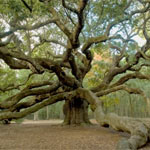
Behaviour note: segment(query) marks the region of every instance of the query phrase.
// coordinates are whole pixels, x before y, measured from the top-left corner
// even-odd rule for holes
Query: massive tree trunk
[[[72,101],[66,100],[66,101],[63,108],[64,116],[65,114],[64,123],[66,125],[70,125],[74,124],[75,125],[90,124],[90,122],[88,116],[88,102],[83,99],[78,98],[74,98]]]

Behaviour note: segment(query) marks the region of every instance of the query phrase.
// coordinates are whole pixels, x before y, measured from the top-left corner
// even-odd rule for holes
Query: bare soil
[[[111,129],[100,127],[95,121],[91,121],[95,123],[93,126],[81,127],[66,126],[62,126],[59,124],[63,121],[59,120],[51,120],[49,121],[26,121],[21,124],[15,124],[15,123],[8,125],[0,125],[0,150],[115,150],[116,145],[118,141],[119,140],[123,137],[127,137],[130,135],[123,133],[117,132]],[[140,149],[141,150],[150,150],[150,145],[148,145],[144,148]]]

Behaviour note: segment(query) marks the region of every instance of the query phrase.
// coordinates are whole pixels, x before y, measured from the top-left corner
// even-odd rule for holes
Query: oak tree
[[[120,90],[124,90],[130,94],[137,94],[142,95],[147,103],[149,100],[142,89],[134,88],[125,83],[132,79],[150,80],[149,76],[141,72],[142,68],[150,66],[149,62],[150,38],[149,30],[150,22],[150,4],[149,0],[126,0],[122,1],[110,0],[54,0],[6,0],[4,1],[0,0],[0,51],[1,69],[3,70],[7,64],[10,69],[19,71],[24,70],[28,73],[27,81],[20,84],[10,84],[6,87],[1,87],[1,92],[5,92],[18,89],[12,96],[0,101],[0,120],[13,119],[21,118],[42,108],[60,101],[66,101],[63,108],[65,117],[64,124],[86,124],[90,123],[88,116],[88,105],[95,112],[95,116],[97,120],[101,125],[106,126],[111,125],[114,129],[126,131],[131,133],[130,139],[121,141],[118,145],[117,149],[135,149],[142,146],[148,141],[149,131],[149,119],[122,118],[114,114],[104,114],[100,98],[103,96]],[[95,57],[94,53],[100,50],[103,52],[109,51],[110,55],[107,68],[102,77],[96,85],[92,87],[87,87],[83,84],[86,77],[92,68]],[[42,76],[46,73],[51,77],[46,80],[39,80],[30,84],[25,84],[34,76]],[[140,35],[146,42],[141,46],[138,39]],[[24,99],[32,96],[36,97],[25,101]],[[98,65],[98,69],[101,70],[101,65]]]

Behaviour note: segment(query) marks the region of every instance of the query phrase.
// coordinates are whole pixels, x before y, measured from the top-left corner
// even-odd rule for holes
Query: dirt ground
[[[59,124],[63,121],[59,120],[51,120],[49,121],[26,121],[21,124],[0,125],[0,150],[115,150],[116,145],[119,139],[123,137],[128,137],[128,135],[124,133],[120,133],[115,131],[111,129],[100,127],[100,126],[96,124],[92,126],[88,127],[76,127],[62,126]],[[139,149],[142,150],[150,150],[150,144],[148,144],[145,148]],[[95,121],[92,122],[96,123]]]

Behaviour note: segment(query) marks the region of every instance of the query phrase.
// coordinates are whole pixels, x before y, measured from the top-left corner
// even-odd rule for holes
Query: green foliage
[[[104,107],[110,107],[114,105],[118,105],[120,103],[120,99],[117,97],[113,96],[113,93],[112,95],[104,96],[100,97],[100,100],[103,101],[104,105]]]

